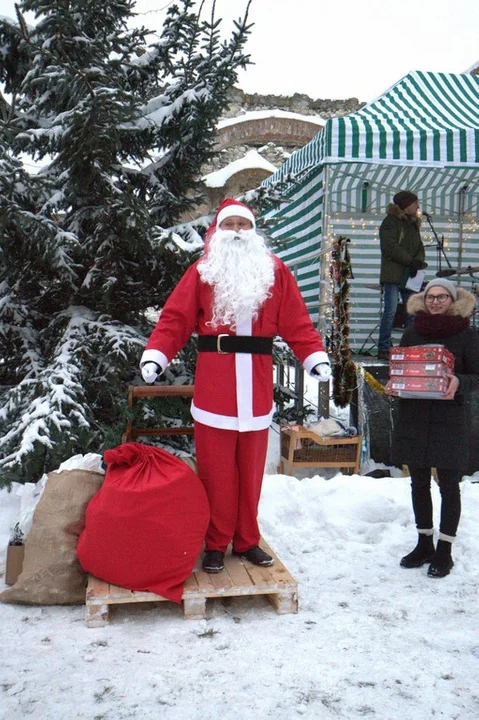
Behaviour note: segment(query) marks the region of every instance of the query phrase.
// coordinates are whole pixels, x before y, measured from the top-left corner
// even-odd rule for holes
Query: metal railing
[[[276,362],[277,370],[277,383],[282,387],[287,388],[294,393],[295,396],[293,405],[295,414],[298,418],[298,424],[303,424],[303,420],[305,405],[304,390],[305,386],[304,379],[304,368],[300,362],[295,359],[291,361],[288,360]],[[308,404],[312,406],[319,417],[329,417],[329,395],[330,383],[318,383],[318,396],[316,404],[308,400]],[[303,264],[309,260],[315,260],[325,254],[327,251],[314,251],[292,260],[288,260],[287,264],[297,283],[298,279],[298,266]],[[321,305],[318,298],[318,302],[310,301],[305,303],[308,310],[317,310],[318,314],[318,324]],[[292,376],[294,372],[294,379]]]

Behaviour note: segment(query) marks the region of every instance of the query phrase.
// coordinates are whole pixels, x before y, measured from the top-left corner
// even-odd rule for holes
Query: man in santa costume
[[[245,204],[227,198],[221,205],[206,236],[204,256],[187,270],[167,300],[142,356],[140,366],[144,381],[152,384],[194,332],[198,334],[198,354],[192,408],[198,474],[204,485],[210,505],[211,519],[205,539],[204,571],[219,572],[224,568],[224,554],[231,541],[233,553],[261,566],[272,565],[273,559],[259,547],[260,535],[257,516],[268,443],[268,430],[273,414],[273,372],[272,353],[273,339],[277,334],[286,341],[309,374],[322,381],[329,381],[331,374],[330,364],[321,339],[314,327],[295,280],[285,264],[268,250],[264,240],[256,231],[254,214]]]

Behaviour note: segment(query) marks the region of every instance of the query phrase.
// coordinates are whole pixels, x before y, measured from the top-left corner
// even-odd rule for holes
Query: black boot
[[[224,553],[220,551],[216,550],[211,550],[209,551],[205,551],[204,557],[202,563],[202,568],[205,572],[210,573],[217,573],[221,572],[224,568]]]
[[[427,573],[429,577],[434,577],[441,578],[447,576],[454,565],[451,555],[451,542],[442,540],[438,540],[436,551],[430,565]]]
[[[412,552],[402,558],[400,562],[400,565],[405,568],[417,568],[426,563],[431,562],[435,554],[433,539],[433,535],[427,535],[419,532],[417,545]]]
[[[274,559],[267,553],[263,549],[258,546],[254,546],[245,551],[239,552],[233,550],[232,554],[235,556],[244,557],[250,562],[258,566],[264,566],[262,567],[270,566],[274,564]]]

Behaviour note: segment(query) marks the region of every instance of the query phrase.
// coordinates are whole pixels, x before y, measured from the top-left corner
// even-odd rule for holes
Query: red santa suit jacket
[[[275,279],[271,293],[260,309],[256,318],[252,317],[238,324],[235,331],[228,326],[211,327],[213,292],[212,287],[202,280],[197,270],[200,259],[188,269],[168,299],[142,356],[140,366],[152,360],[164,370],[194,332],[202,335],[235,334],[245,336],[282,336],[309,374],[317,363],[329,362],[321,339],[314,327],[296,282],[286,265],[274,255]],[[192,414],[196,421],[212,427],[242,431],[260,430],[269,427],[273,414],[273,367],[271,355],[241,353],[221,354],[214,352],[199,352],[197,362]]]

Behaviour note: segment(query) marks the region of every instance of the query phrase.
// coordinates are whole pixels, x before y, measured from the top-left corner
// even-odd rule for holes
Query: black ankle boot
[[[221,572],[224,568],[224,553],[220,551],[216,550],[211,550],[209,551],[205,551],[204,557],[202,563],[202,568],[205,572],[210,573],[217,573]]]
[[[443,540],[438,540],[437,547],[428,570],[427,576],[441,578],[447,576],[454,565],[451,555],[451,543]]]
[[[433,539],[433,535],[427,535],[419,532],[417,545],[412,552],[402,558],[400,562],[400,565],[405,568],[417,568],[426,563],[431,562],[435,554]]]

